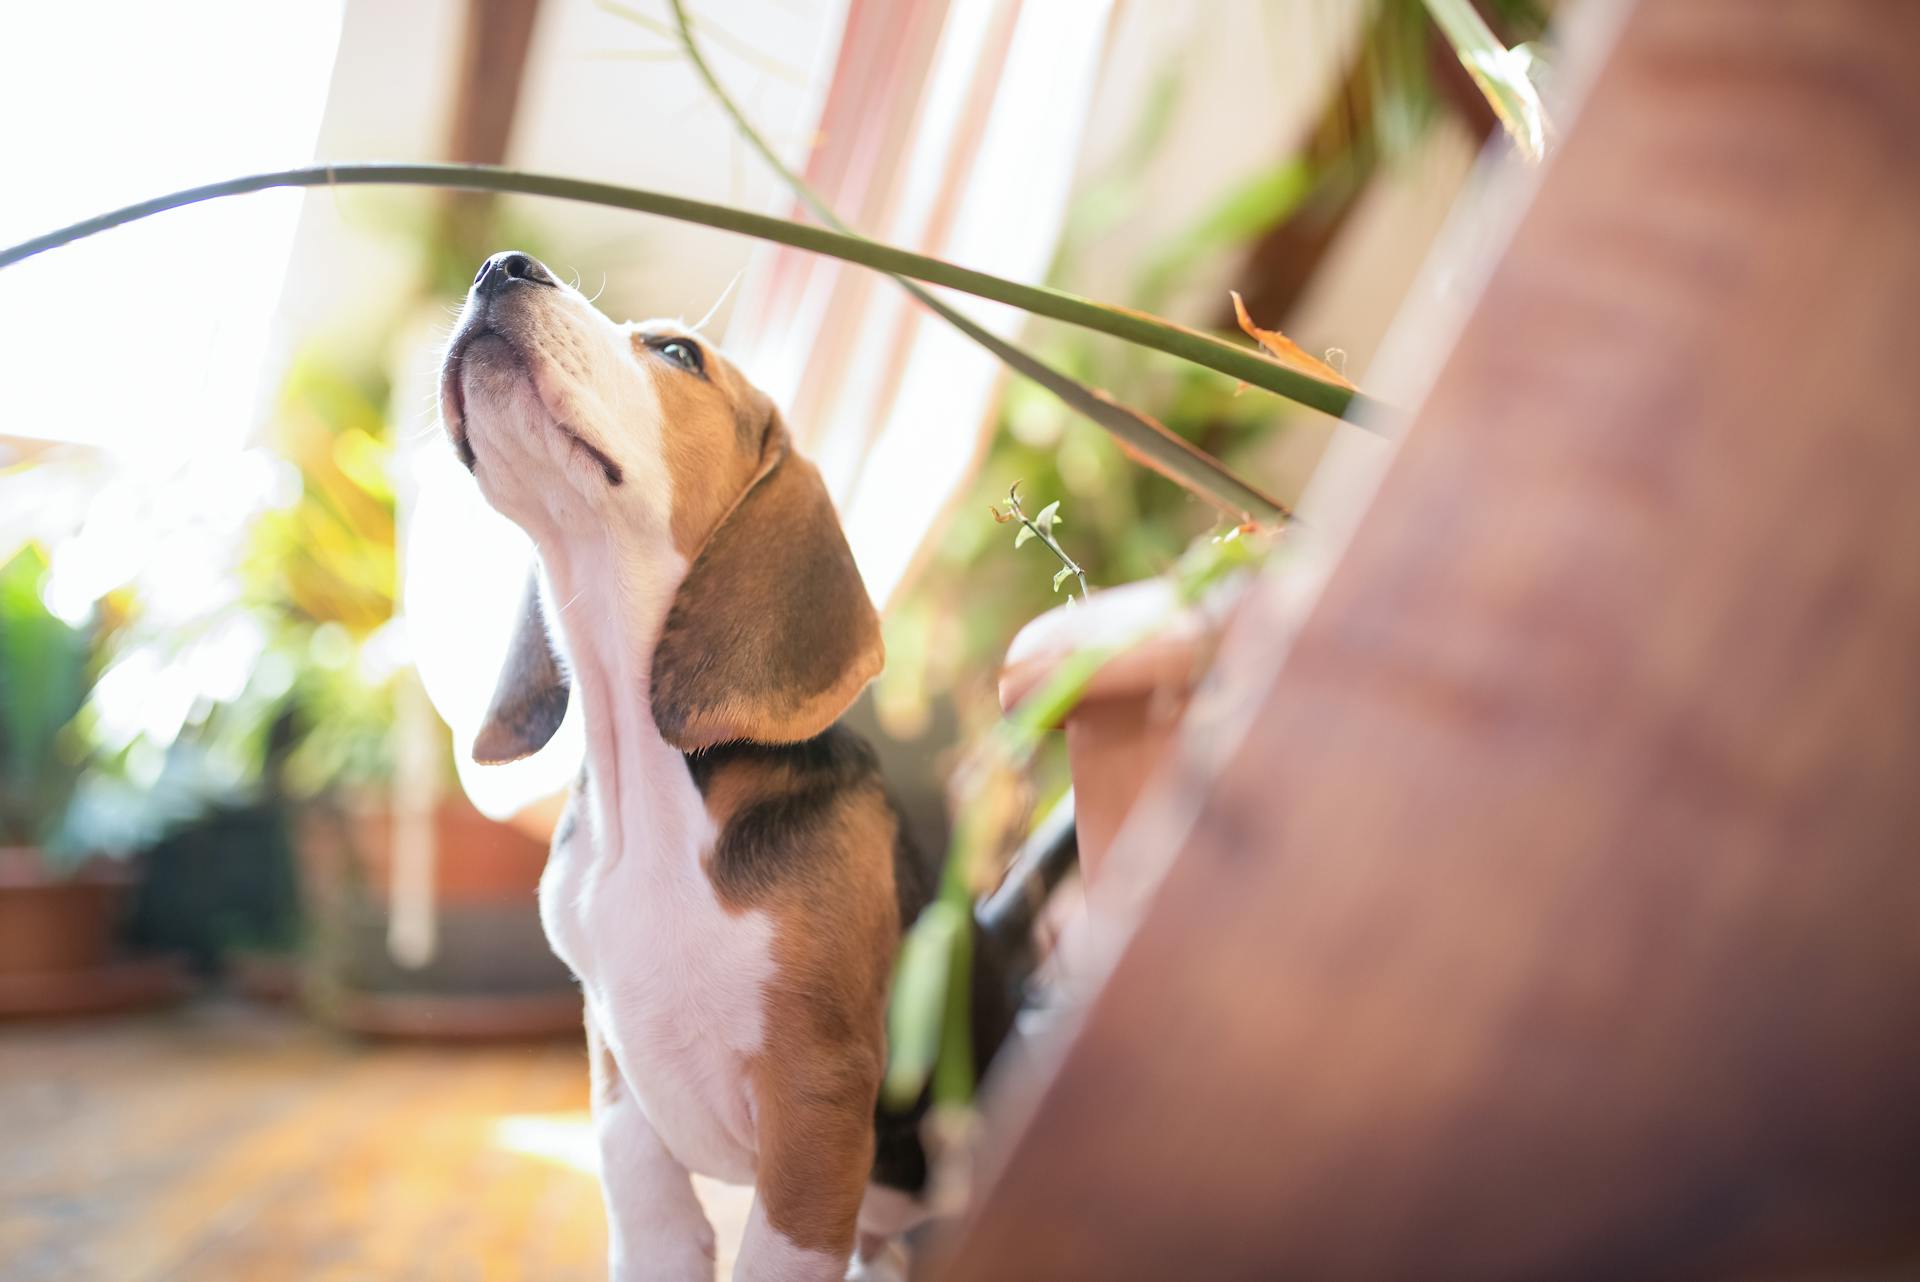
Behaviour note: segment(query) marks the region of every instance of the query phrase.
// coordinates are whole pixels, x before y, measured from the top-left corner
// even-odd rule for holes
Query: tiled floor
[[[578,1044],[452,1049],[351,1044],[283,1012],[204,1004],[165,1014],[45,1026],[0,1025],[0,1282],[306,1282],[310,1279],[582,1282],[604,1278],[604,1225],[587,1126],[585,1054]],[[751,1198],[747,1191],[697,1183],[719,1233],[724,1277]]]

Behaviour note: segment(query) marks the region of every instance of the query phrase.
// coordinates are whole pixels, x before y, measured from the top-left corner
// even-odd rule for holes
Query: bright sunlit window
[[[265,5],[239,0],[204,0],[184,7],[119,0],[110,3],[21,5],[10,8],[6,71],[0,75],[0,151],[11,170],[0,206],[0,242],[10,243],[101,211],[181,186],[309,161],[325,101],[339,30],[339,3]],[[20,264],[0,279],[0,344],[8,371],[0,434],[87,443],[126,455],[172,461],[241,442],[252,424],[263,378],[272,378],[266,347],[301,201],[297,192],[276,192],[177,211]]]

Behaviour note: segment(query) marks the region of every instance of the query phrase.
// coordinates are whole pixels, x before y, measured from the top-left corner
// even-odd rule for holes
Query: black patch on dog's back
[[[853,789],[885,790],[874,752],[859,735],[837,723],[817,737],[790,746],[735,742],[687,755],[688,770],[703,797],[729,766],[764,767],[770,790],[741,808],[725,822],[709,858],[710,875],[724,898],[745,903],[790,878],[808,878],[833,857],[831,823],[837,802]],[[981,1074],[1011,1029],[1014,1009],[1010,979],[994,942],[975,928],[971,976],[972,1036],[976,1072]],[[876,1103],[876,1150],[871,1179],[876,1183],[916,1195],[924,1190],[929,1170],[919,1131],[930,1101],[925,1093],[912,1107],[896,1111]],[[889,797],[896,819],[893,865],[900,926],[908,929],[935,894],[941,852],[919,850]]]
[[[834,856],[826,823],[833,816],[836,803],[852,789],[881,787],[878,766],[871,748],[856,735],[836,724],[815,738],[791,745],[740,743],[720,745],[687,756],[691,778],[704,797],[720,773],[735,766],[763,767],[769,790],[731,815],[717,838],[708,862],[710,876],[724,897],[736,903],[751,902],[788,878],[807,878]]]

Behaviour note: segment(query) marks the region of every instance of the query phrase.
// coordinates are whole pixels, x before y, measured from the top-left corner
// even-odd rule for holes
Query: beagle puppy
[[[482,763],[513,761],[545,745],[575,697],[585,720],[586,762],[555,835],[538,897],[546,936],[581,983],[614,1280],[712,1278],[715,1239],[690,1186],[690,1171],[756,1187],[736,1279],[837,1279],[888,1254],[888,1241],[920,1220],[926,1171],[915,1115],[880,1109],[888,989],[902,932],[932,895],[935,870],[910,847],[867,745],[837,722],[884,661],[879,623],[817,470],[798,454],[775,406],[706,341],[670,323],[614,324],[529,255],[506,251],[480,267],[444,359],[439,391],[444,429],[487,500],[531,535],[540,562],[474,753]],[[989,972],[976,977],[975,1043],[983,1063],[1012,1022],[1005,984]]]

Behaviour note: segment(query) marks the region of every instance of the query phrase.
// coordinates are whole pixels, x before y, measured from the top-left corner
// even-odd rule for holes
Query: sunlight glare
[[[308,162],[313,152],[333,64],[341,4],[260,5],[241,0],[204,0],[186,7],[117,0],[109,3],[21,5],[10,9],[7,68],[0,80],[0,150],[11,171],[0,209],[0,243],[11,243],[93,214],[193,183]],[[175,459],[242,442],[255,420],[263,379],[272,376],[268,339],[300,207],[299,193],[278,191],[176,211],[41,255],[0,272],[0,351],[7,353],[0,433],[90,443],[121,454]]]

